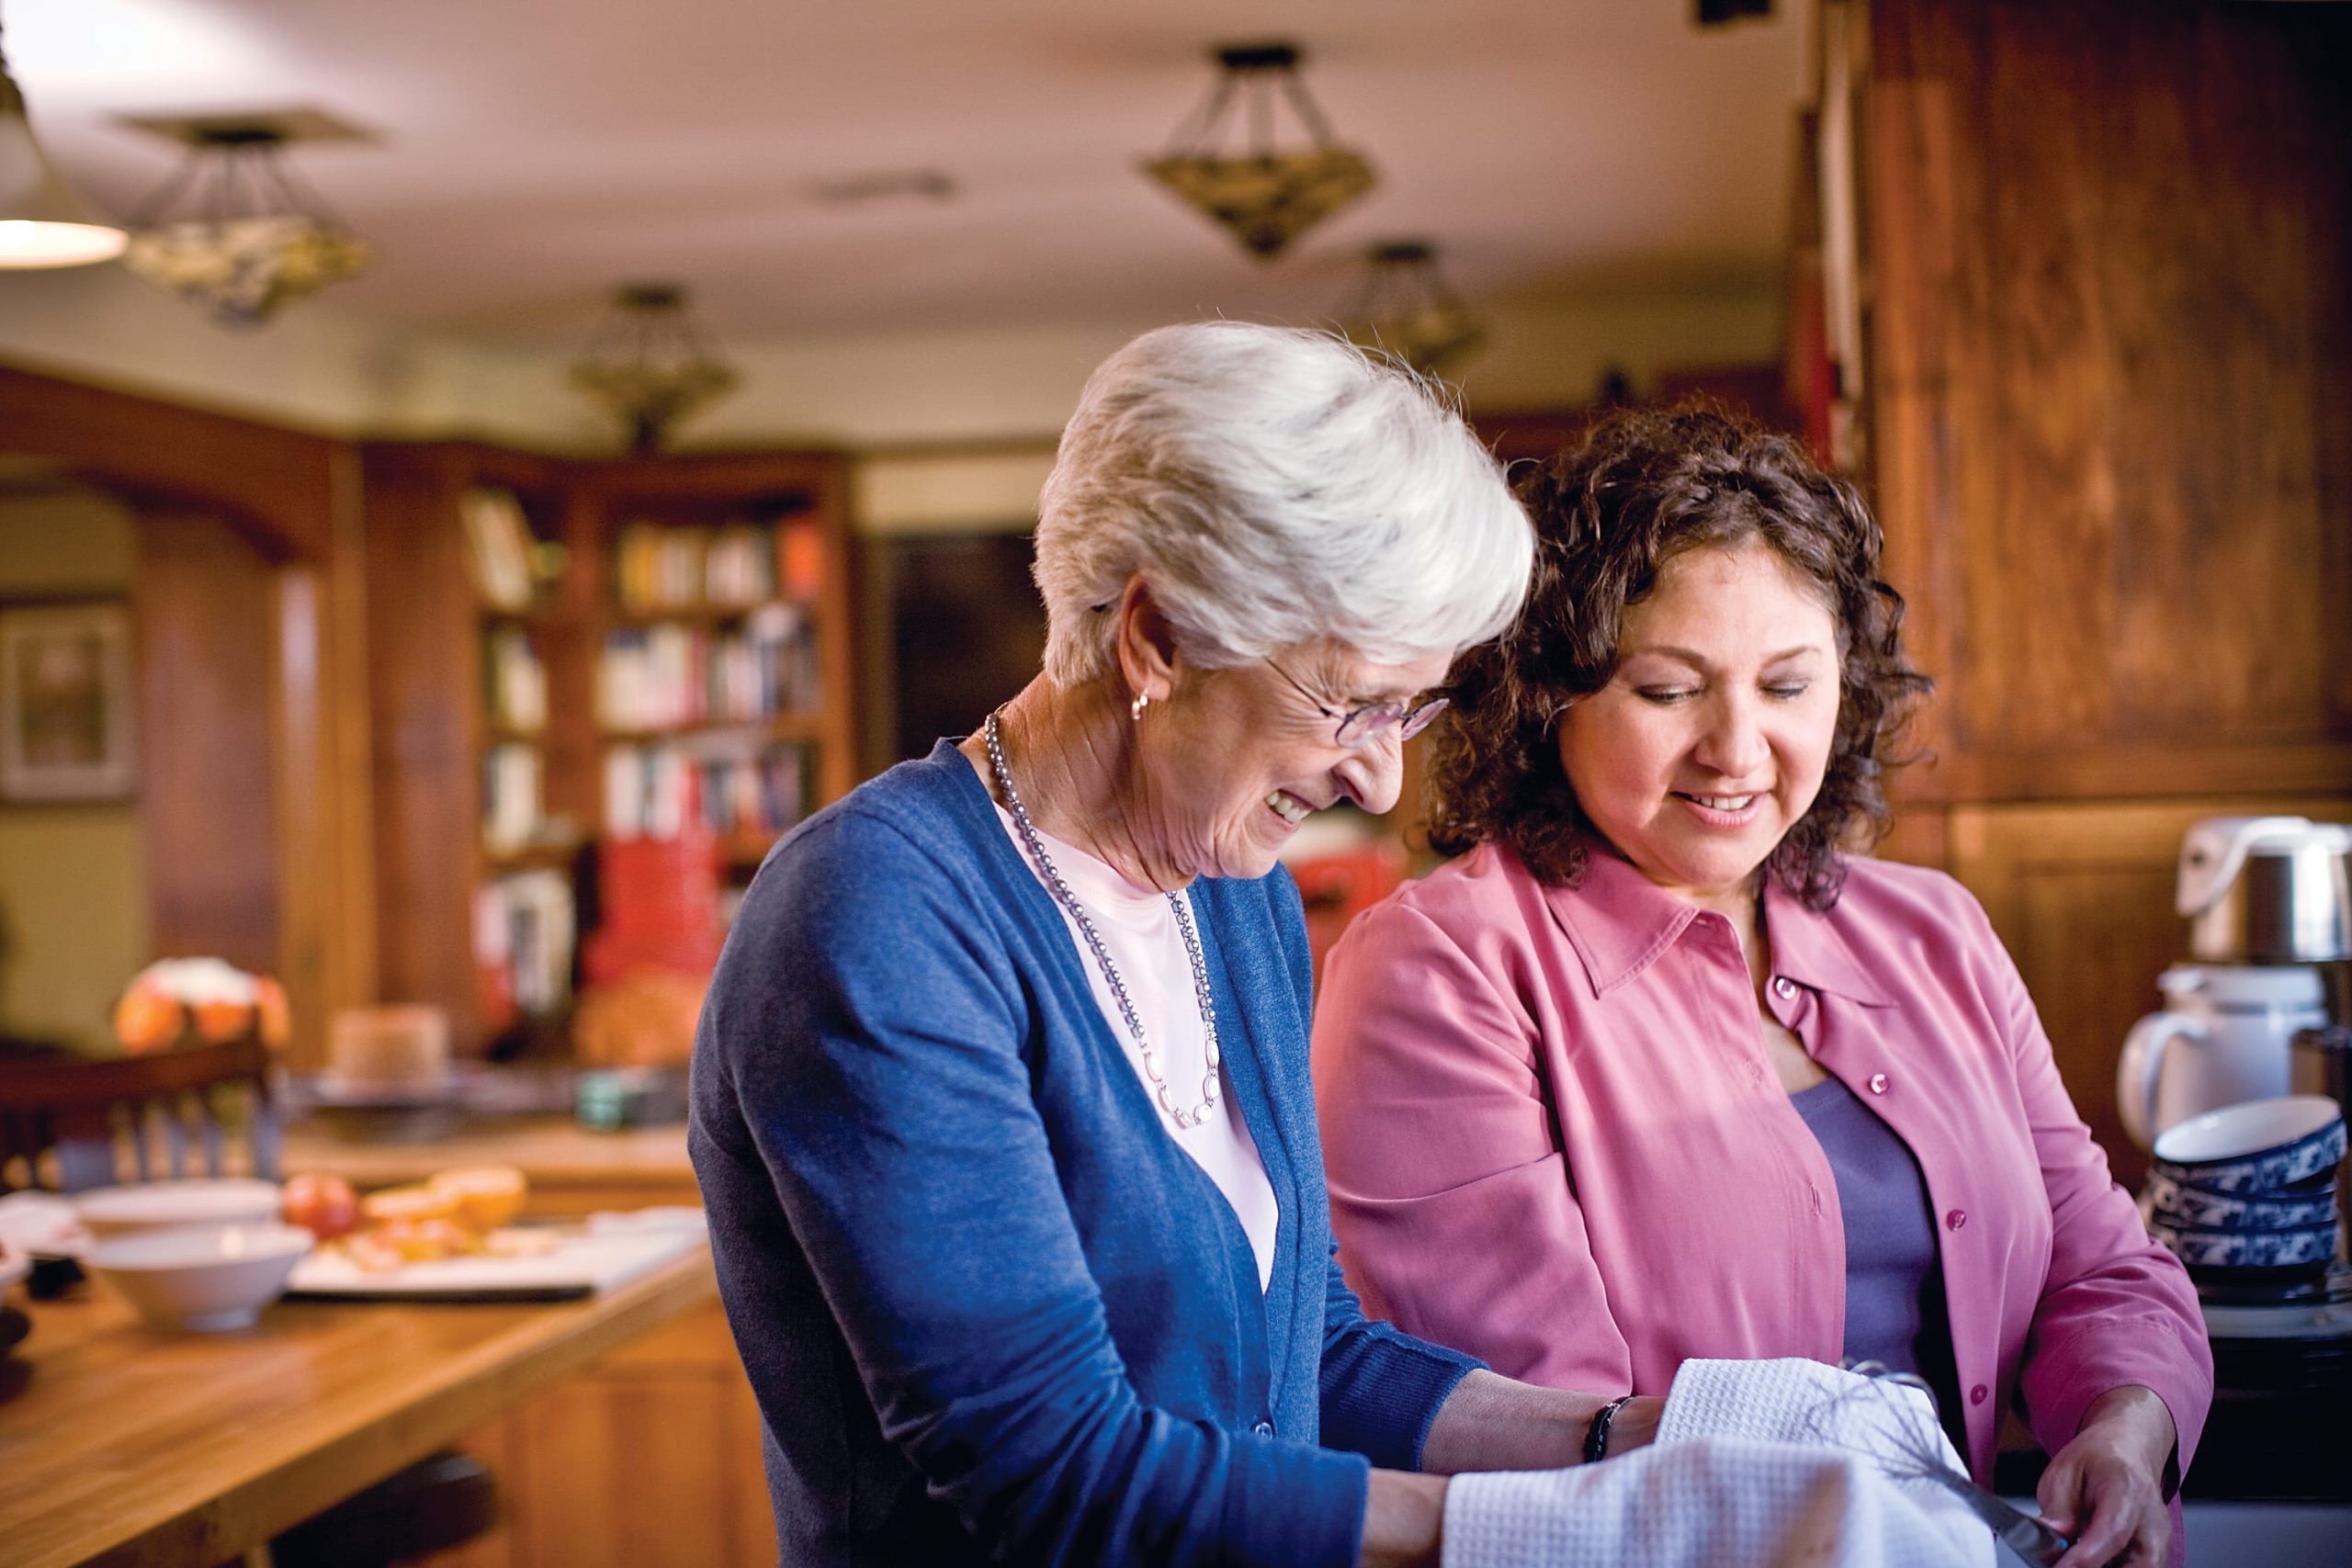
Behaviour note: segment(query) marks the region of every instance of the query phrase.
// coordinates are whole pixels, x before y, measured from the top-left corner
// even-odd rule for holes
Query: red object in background
[[[714,968],[721,943],[719,846],[710,833],[696,830],[674,839],[607,840],[601,843],[598,855],[600,924],[585,943],[582,954],[583,977],[589,985],[604,984],[642,968],[669,970],[705,980]]]
[[[1402,846],[1390,840],[1376,840],[1351,851],[1305,858],[1287,863],[1301,893],[1314,967],[1319,977],[1322,956],[1355,916],[1387,895],[1404,880],[1407,863]]]
[[[787,598],[803,604],[815,603],[822,590],[825,574],[825,542],[814,518],[804,516],[785,521],[778,528],[779,581]]]

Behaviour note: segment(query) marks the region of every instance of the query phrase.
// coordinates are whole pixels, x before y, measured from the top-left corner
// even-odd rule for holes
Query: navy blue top
[[[971,765],[945,741],[816,815],[772,851],[742,905],[711,984],[693,1061],[690,1142],[729,1320],[760,1406],[782,1559],[789,1563],[1353,1563],[1371,1464],[1411,1470],[1435,1411],[1476,1361],[1364,1320],[1335,1266],[1308,1071],[1309,962],[1299,897],[1287,874],[1193,885],[1228,1078],[1280,1206],[1272,1283],[1262,1294],[1248,1236],[1206,1173],[1169,1137],[1103,1018],[1060,915],[1004,833]]]
[[[1846,1312],[1842,1350],[1847,1362],[1877,1361],[1891,1371],[1919,1373],[1935,1388],[1942,1415],[1957,1412],[1956,1384],[1933,1213],[1920,1168],[1909,1147],[1840,1080],[1834,1076],[1791,1096],[1792,1104],[1823,1147],[1836,1180],[1846,1243]]]

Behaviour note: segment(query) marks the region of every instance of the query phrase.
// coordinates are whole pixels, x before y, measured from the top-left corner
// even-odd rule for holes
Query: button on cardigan
[[[1287,874],[1193,885],[1227,1071],[1278,1201],[1274,1268],[1264,1293],[1247,1236],[1209,1178],[1167,1135],[1101,1012],[1059,913],[997,824],[991,801],[966,760],[945,742],[820,812],[774,849],[744,901],[711,985],[692,1066],[690,1146],[710,1223],[722,1296],[760,1407],[783,1561],[794,1563],[1353,1563],[1371,1465],[1413,1469],[1434,1413],[1475,1361],[1364,1320],[1334,1262],[1306,1062],[1310,971],[1298,896]]]
[[[1341,1254],[1369,1311],[1488,1359],[1503,1374],[1566,1387],[1664,1393],[1684,1358],[1840,1358],[1846,1306],[1844,1240],[1834,1174],[1770,1065],[1746,959],[1728,920],[1669,897],[1622,859],[1596,848],[1577,887],[1543,886],[1508,849],[1486,845],[1368,910],[1329,953],[1315,1033],[1315,1066]],[[2068,1099],[2023,982],[1973,897],[1939,872],[1856,858],[1835,908],[1819,914],[1767,887],[1773,1015],[1911,1149],[1944,1227],[1938,1234],[1972,1472],[1989,1479],[2000,1413],[2018,1391],[2035,1438],[2054,1453],[2098,1393],[2144,1384],[2168,1405],[2186,1469],[2211,1396],[2211,1362],[2194,1292],[2178,1262],[2151,1240]]]

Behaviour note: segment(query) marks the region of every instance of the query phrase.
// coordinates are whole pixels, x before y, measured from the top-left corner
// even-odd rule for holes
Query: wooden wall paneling
[[[2186,927],[2173,908],[2180,839],[2192,822],[2211,815],[2278,813],[2352,820],[2352,803],[2332,797],[2275,796],[2157,802],[2109,801],[2033,806],[1959,806],[1950,812],[1949,870],[1976,896],[2015,960],[2040,1012],[2065,1085],[2121,1179],[2136,1185],[2147,1159],[2127,1138],[2115,1108],[2114,1076],[2124,1036],[2133,1021],[2160,1005],[2154,981],[2165,967],[2186,959]]]
[[[277,570],[212,514],[148,510],[139,516],[139,566],[135,600],[140,672],[140,771],[153,947],[157,956],[215,955],[252,971],[275,972],[281,957],[275,799],[283,789],[274,721],[280,708],[275,637],[278,620]]]
[[[294,1033],[287,1053],[289,1066],[311,1071],[324,1065],[327,1019],[336,994],[332,954],[336,919],[326,891],[334,884],[320,872],[335,862],[333,802],[316,792],[317,781],[335,775],[334,714],[322,611],[326,591],[320,573],[306,565],[289,565],[275,573],[274,615],[266,627],[275,637],[269,712],[271,834],[280,950],[274,972],[286,990]]]
[[[1873,857],[1938,869],[1950,869],[1950,818],[1947,809],[1931,802],[1898,803],[1889,832],[1872,850]]]
[[[315,668],[279,672],[277,716],[304,734],[245,752],[246,762],[276,755],[277,771],[254,798],[276,797],[277,826],[302,846],[300,862],[282,844],[263,849],[280,867],[277,952],[254,960],[285,975],[296,1000],[294,1062],[310,1064],[332,1008],[373,997],[372,830],[364,787],[369,731],[362,706],[350,701],[364,678],[363,649],[353,636],[358,616],[358,487],[351,481],[352,448],[324,437],[0,366],[0,427],[10,453],[53,458],[141,513],[206,518],[236,534],[282,571],[312,573],[327,589],[308,652],[281,639],[272,650],[277,660],[314,656]],[[307,614],[284,593],[276,606],[256,602],[254,625],[288,630],[284,616]],[[307,879],[299,890],[285,884],[297,874]]]
[[[379,906],[378,985],[388,1000],[432,1003],[448,1010],[457,1048],[471,1052],[479,1043],[471,939],[474,872],[479,833],[476,777],[479,671],[475,607],[454,508],[458,481],[450,455],[435,448],[371,447],[365,453],[370,710],[374,744],[375,863]]]
[[[1968,379],[1954,374],[1953,359],[1968,357],[1965,346],[1953,343],[1965,225],[1954,164],[1956,135],[1951,89],[1942,82],[1896,79],[1871,85],[1868,116],[1860,117],[1865,243],[1875,260],[1869,313],[1871,436],[1864,454],[1874,468],[1877,513],[1886,537],[1881,570],[1906,601],[1905,637],[1914,662],[1939,682],[1939,696],[1928,702],[1912,727],[1913,745],[1939,759],[1954,750],[1949,688],[1962,662],[1949,612],[1959,601],[1957,568],[1961,488],[1951,402]],[[1939,796],[1934,768],[1914,768],[1894,786],[1913,796]]]
[[[819,524],[825,538],[828,570],[822,593],[818,650],[831,697],[825,716],[827,739],[819,765],[819,785],[824,801],[839,799],[861,781],[858,692],[860,667],[855,615],[859,599],[856,575],[860,566],[848,513],[846,463],[828,458],[825,481],[816,492]]]
[[[330,465],[339,444],[321,436],[0,365],[0,425],[7,452],[62,458],[107,488],[136,487],[216,503],[233,525],[252,528],[270,549],[324,562],[334,552],[335,505]]]
[[[334,549],[326,569],[320,632],[326,666],[319,683],[328,721],[322,796],[330,818],[325,827],[326,854],[318,875],[335,890],[327,916],[326,983],[329,996],[344,1005],[371,1001],[379,996],[375,824],[371,751],[363,463],[357,449],[340,446],[331,456],[334,524]],[[316,1064],[324,1063],[323,1020],[319,1020]]]
[[[2352,64],[2352,18],[2343,8],[2092,3],[2054,8],[1989,0],[1872,0],[1863,241],[1870,282],[1871,468],[1896,582],[1918,604],[1922,660],[1944,681],[1942,766],[1925,787],[1941,797],[2352,787],[2344,604],[2352,601],[2352,445],[2337,412],[2347,377],[2346,197],[2352,161],[2340,83]]]
[[[2312,301],[2312,331],[2315,372],[2311,405],[2317,412],[2318,503],[2323,520],[2320,557],[2312,564],[2334,591],[2352,587],[2352,419],[2345,416],[2352,407],[2352,287],[2321,288]],[[2352,279],[2352,96],[2343,85],[2352,78],[2352,49],[2337,6],[2339,25],[2333,39],[2293,51],[2302,73],[2304,101],[2316,107],[2311,145],[2334,151],[2334,156],[2312,156],[2304,164],[2312,276],[2320,279]],[[2346,594],[2331,591],[2337,613],[2322,618],[2329,718],[2337,728],[2352,728],[2352,614],[2346,614]]]

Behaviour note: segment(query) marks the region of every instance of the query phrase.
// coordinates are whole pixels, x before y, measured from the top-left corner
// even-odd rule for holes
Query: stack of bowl
[[[2246,1101],[2194,1117],[2168,1128],[2155,1139],[2149,1190],[2152,1232],[2204,1283],[2240,1285],[2285,1284],[2323,1275],[2336,1258],[2340,1235],[2335,1173],[2346,1152],[2346,1129],[2339,1108],[2326,1096],[2301,1095]]]

